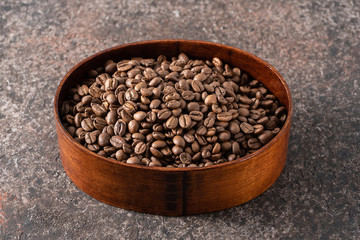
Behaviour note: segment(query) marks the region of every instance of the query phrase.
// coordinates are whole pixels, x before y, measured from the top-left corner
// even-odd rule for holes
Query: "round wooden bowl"
[[[263,60],[245,51],[232,47],[214,43],[188,40],[154,40],[127,44],[111,48],[98,53],[82,61],[69,71],[62,80],[57,90],[54,102],[55,106],[55,118],[61,159],[64,169],[71,180],[83,191],[98,200],[122,208],[145,213],[176,216],[197,214],[216,211],[236,206],[255,198],[269,188],[279,176],[285,164],[293,110],[291,97],[289,89],[282,76],[269,64]],[[92,152],[74,140],[64,128],[59,117],[59,110],[69,89],[82,80],[88,70],[101,66],[109,59],[116,61],[136,56],[147,57],[156,57],[162,54],[169,57],[176,56],[182,52],[186,53],[191,59],[210,59],[218,57],[230,65],[238,67],[263,83],[279,100],[287,109],[288,115],[285,123],[280,132],[268,143],[256,152],[236,160],[218,165],[200,168],[171,168],[130,165],[102,157]]]

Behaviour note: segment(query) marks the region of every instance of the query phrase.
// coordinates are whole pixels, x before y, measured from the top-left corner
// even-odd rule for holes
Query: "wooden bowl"
[[[289,89],[282,76],[269,64],[263,60],[245,51],[232,47],[214,43],[188,40],[154,40],[127,44],[111,48],[98,53],[82,61],[69,71],[62,80],[57,90],[54,102],[55,106],[55,118],[61,159],[64,169],[71,180],[83,191],[98,200],[122,208],[145,213],[176,216],[197,214],[216,211],[236,206],[255,198],[269,188],[279,176],[285,164],[293,110],[291,97]],[[288,115],[285,123],[280,132],[268,143],[256,152],[236,160],[218,165],[200,168],[172,168],[129,165],[97,155],[74,140],[61,123],[59,115],[59,109],[69,89],[77,84],[89,70],[103,65],[105,61],[111,59],[115,61],[136,56],[147,57],[156,57],[162,54],[170,57],[177,56],[181,51],[194,59],[211,59],[216,56],[224,61],[245,71],[263,83],[279,100],[287,109]]]

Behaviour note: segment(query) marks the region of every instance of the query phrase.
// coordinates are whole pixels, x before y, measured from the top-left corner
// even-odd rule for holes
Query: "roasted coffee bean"
[[[219,140],[222,142],[229,141],[231,139],[231,135],[229,131],[225,131],[221,132],[218,136]]]
[[[140,125],[138,121],[134,120],[131,120],[128,125],[128,131],[131,133],[136,133],[139,129]]]
[[[125,143],[126,143],[125,139],[119,136],[113,136],[110,138],[110,142],[112,146],[118,149],[122,148],[124,144]]]
[[[199,121],[203,119],[203,113],[199,111],[191,111],[189,114],[190,118],[195,121]]]
[[[146,115],[147,114],[143,111],[139,111],[137,112],[133,115],[133,116],[135,120],[139,122],[145,119]]]
[[[122,150],[118,150],[118,152],[117,150],[115,156],[118,161],[126,161],[127,158],[128,160],[128,154],[126,153]]]
[[[156,140],[158,141],[154,141],[151,146],[154,148],[158,148],[156,149],[161,148],[162,148],[166,146],[168,144],[164,141],[162,140]]]
[[[164,155],[161,153],[162,152],[157,149],[153,147],[150,147],[150,151],[154,157],[158,158],[162,158]]]
[[[252,125],[248,123],[243,122],[243,123],[240,124],[240,127],[242,131],[246,134],[252,134],[254,131],[254,129]]]
[[[271,131],[267,130],[265,131],[259,136],[258,137],[258,138],[262,144],[265,144],[270,141],[273,137],[273,133]]]
[[[255,125],[253,126],[254,130],[254,134],[257,135],[258,135],[262,134],[264,130],[264,126],[260,124]]]
[[[259,149],[262,145],[259,140],[260,139],[254,138],[250,138],[247,143],[248,143],[249,148],[252,149]]]
[[[123,120],[119,120],[115,123],[114,128],[114,134],[120,136],[124,136],[127,130],[127,125]]]
[[[107,112],[107,111],[102,105],[98,104],[94,103],[96,104],[92,104],[92,106],[91,106],[94,113],[99,116],[105,116]]]
[[[126,163],[130,164],[141,165],[141,162],[137,156],[133,156],[135,157],[131,157],[126,160]]]
[[[235,135],[241,131],[240,128],[240,126],[237,122],[233,121],[231,123],[230,121],[228,128],[231,133],[231,134]]]
[[[147,147],[145,143],[141,141],[139,142],[135,145],[134,152],[136,154],[143,154],[146,150]]]
[[[178,118],[177,118],[173,116],[172,116],[166,121],[165,126],[169,129],[175,129],[178,125],[178,120],[179,122]]]
[[[202,81],[197,80],[193,80],[191,83],[191,85],[192,89],[196,92],[202,92],[204,91],[204,87],[202,83],[200,82]]]
[[[106,146],[110,144],[110,140],[111,136],[107,133],[104,133],[104,132],[100,134],[98,138],[98,142],[99,146]]]
[[[180,154],[180,161],[184,164],[190,164],[192,159],[191,155],[188,153],[184,152]]]
[[[157,114],[157,117],[161,120],[165,120],[169,118],[171,115],[171,111],[168,109],[164,109],[160,110]]]
[[[222,122],[227,122],[231,120],[233,119],[231,118],[233,118],[231,113],[229,112],[223,112],[218,114],[217,115],[217,119]]]
[[[181,136],[178,136],[178,135],[174,137],[173,140],[172,140],[175,145],[181,148],[184,148],[186,145],[185,139]]]

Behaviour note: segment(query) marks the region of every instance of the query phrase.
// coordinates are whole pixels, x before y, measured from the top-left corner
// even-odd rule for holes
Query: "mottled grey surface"
[[[359,78],[360,44],[359,1],[304,1],[265,1],[197,1],[191,0],[180,3],[174,0],[168,1],[71,1],[0,0],[0,7],[0,182],[0,239],[271,239],[360,239],[360,163],[360,101]],[[244,205],[216,213],[185,217],[169,217],[155,216],[123,210],[98,202],[80,191],[66,176],[60,161],[53,118],[53,97],[60,80],[74,64],[93,53],[112,46],[135,41],[165,38],[182,38],[211,41],[231,45],[251,52],[266,60],[280,71],[290,86],[294,103],[294,115],[287,162],[283,172],[275,184],[261,196]]]

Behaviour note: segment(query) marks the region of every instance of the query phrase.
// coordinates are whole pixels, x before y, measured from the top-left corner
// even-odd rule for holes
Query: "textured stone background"
[[[93,0],[89,1],[57,0],[46,1],[24,0],[0,0],[0,7],[0,197],[0,239],[270,239],[360,239],[360,135],[360,103],[359,78],[360,44],[359,1],[303,1],[265,1],[200,1],[188,0],[181,4],[177,1],[109,1]],[[53,117],[53,97],[60,80],[75,63],[96,52],[112,46],[135,41],[165,38],[182,38],[213,41],[244,49],[266,60],[281,72],[288,83],[293,94],[294,114],[287,163],[282,174],[274,185],[261,196],[244,205],[216,213],[185,217],[167,217],[147,215],[115,208],[97,201],[83,193],[70,181],[63,170],[59,156]]]

